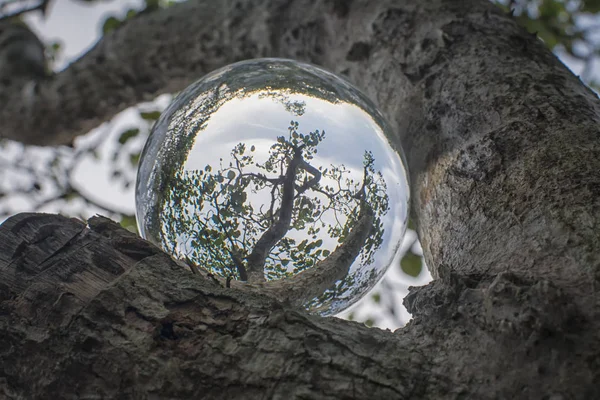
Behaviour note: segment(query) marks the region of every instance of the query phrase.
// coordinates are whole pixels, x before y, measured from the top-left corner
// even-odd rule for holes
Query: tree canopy
[[[180,171],[176,176],[176,183],[169,192],[160,217],[164,231],[163,247],[168,248],[175,254],[180,254],[194,264],[208,266],[211,273],[226,277],[232,276],[243,281],[279,279],[315,266],[332,252],[331,244],[342,245],[361,217],[373,219],[371,230],[360,252],[361,263],[373,263],[373,254],[381,244],[383,233],[381,218],[389,209],[385,182],[381,173],[374,170],[374,159],[371,153],[365,151],[363,181],[354,182],[344,165],[316,168],[309,163],[326,133],[318,130],[305,134],[298,132],[298,122],[292,121],[287,138],[282,136],[271,147],[266,161],[255,160],[255,147],[240,143],[231,150],[231,159],[216,167],[207,164],[204,169]],[[309,239],[295,239],[293,232],[308,233]],[[324,246],[324,237],[330,243]]]

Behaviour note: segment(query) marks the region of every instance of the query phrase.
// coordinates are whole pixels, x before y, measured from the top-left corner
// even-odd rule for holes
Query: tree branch
[[[81,397],[87,394],[176,397],[166,386],[179,381],[177,396],[215,398],[291,397],[420,398],[600,398],[599,344],[600,226],[600,102],[542,43],[487,0],[448,1],[282,0],[242,2],[197,0],[135,19],[107,36],[83,58],[47,82],[39,82],[33,99],[11,85],[0,88],[1,136],[29,143],[46,144],[68,143],[126,107],[161,93],[179,90],[208,71],[240,59],[271,55],[312,61],[348,78],[378,103],[389,122],[388,141],[395,150],[405,149],[410,173],[413,210],[428,267],[438,279],[424,288],[412,289],[406,303],[415,320],[395,335],[359,328],[356,324],[313,318],[287,310],[248,290],[208,288],[190,273],[180,276],[163,254],[141,257],[140,246],[100,241],[98,230],[56,240],[69,224],[29,226],[19,217],[2,225],[0,324],[3,374],[0,390],[14,397]],[[109,280],[122,269],[127,269],[118,279]],[[50,271],[62,277],[49,281]]]
[[[45,16],[47,8],[51,0],[41,0],[37,5],[28,7],[26,6],[14,12],[10,13],[4,13],[3,9],[13,3],[21,2],[21,0],[15,1],[8,1],[0,4],[0,22],[8,19],[15,18],[24,14],[35,11],[39,11]]]
[[[362,202],[361,212],[357,221],[344,242],[340,245],[328,256],[309,269],[290,277],[275,281],[267,282],[257,286],[276,298],[280,301],[301,308],[309,301],[321,295],[338,281],[343,279],[347,276],[349,269],[362,249],[373,228],[374,215],[371,209],[366,203]]]
[[[280,305],[264,295],[240,289],[228,289],[188,272],[155,247],[103,218],[92,218],[86,223],[55,215],[21,214],[0,225],[0,255],[14,254],[11,262],[0,257],[0,324],[2,361],[0,392],[11,397],[17,390],[28,398],[91,398],[99,395],[108,398],[143,398],[149,396],[161,398],[247,399],[265,397],[298,398],[332,392],[332,398],[369,397],[406,398],[409,394],[423,392],[419,385],[424,373],[419,365],[424,359],[410,339],[395,336],[388,332],[370,330],[360,324],[340,320],[311,317]],[[442,377],[431,376],[431,381],[447,387]],[[4,317],[8,312],[21,317],[12,321]],[[85,269],[79,261],[65,264],[64,260],[85,260]],[[238,369],[244,372],[230,376],[226,371]],[[215,347],[212,340],[228,337]],[[280,382],[275,390],[270,387],[273,379]],[[322,372],[316,375],[309,372],[315,367]],[[23,373],[26,365],[38,365]],[[300,356],[305,362],[292,361]],[[227,351],[227,357],[218,356]]]
[[[527,282],[505,272],[483,288],[470,288],[457,277],[443,277],[428,288],[421,288],[408,298],[409,308],[418,318],[401,331],[393,334],[335,318],[310,317],[266,296],[265,290],[241,283],[227,289],[206,274],[195,275],[152,245],[105,218],[95,217],[86,223],[57,215],[19,214],[0,225],[0,327],[3,381],[0,390],[10,397],[32,398],[89,397],[169,398],[244,399],[268,395],[272,397],[441,399],[454,398],[460,393],[476,398],[515,398],[517,393],[533,393],[533,397],[567,392],[575,398],[596,398],[599,393],[595,378],[598,372],[588,368],[598,351],[595,326],[574,308],[569,298],[550,281]],[[525,301],[526,315],[504,315],[502,311],[519,310]],[[494,382],[479,385],[472,381],[496,376]],[[448,306],[456,296],[466,296],[459,304]],[[428,303],[424,291],[434,296]]]
[[[319,182],[321,178],[321,173],[318,169],[314,167],[304,160],[299,164],[299,167],[312,175],[313,177],[302,184],[302,186],[296,187],[296,192],[297,190],[296,196],[300,195],[310,188],[314,188]]]
[[[264,265],[268,254],[275,244],[283,238],[289,229],[293,214],[295,191],[295,182],[297,170],[304,161],[301,150],[294,150],[293,155],[287,166],[282,186],[282,194],[281,203],[277,219],[260,237],[257,241],[247,259],[247,263],[248,281],[252,283],[264,281]]]

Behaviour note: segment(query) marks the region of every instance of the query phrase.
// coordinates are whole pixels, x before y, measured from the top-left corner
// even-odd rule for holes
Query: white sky
[[[96,1],[91,6],[82,1],[55,0],[51,1],[47,18],[43,19],[39,13],[29,14],[25,17],[36,33],[47,41],[59,41],[65,44],[63,55],[57,64],[58,69],[63,69],[66,65],[79,57],[101,37],[103,21],[107,16],[112,15],[120,18],[124,16],[129,8],[142,9],[144,0],[130,0]]]

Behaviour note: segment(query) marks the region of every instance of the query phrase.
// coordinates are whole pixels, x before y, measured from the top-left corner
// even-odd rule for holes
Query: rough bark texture
[[[278,302],[251,292],[221,286],[186,271],[155,247],[103,218],[90,219],[88,228],[82,222],[53,215],[19,214],[0,226],[0,317],[1,346],[0,395],[16,399],[154,398],[219,399],[367,398],[372,394],[389,398],[402,398],[421,393],[430,382],[425,382],[425,358],[410,339],[337,319],[312,317],[285,307]],[[433,384],[436,391],[447,390],[447,382]]]
[[[406,152],[412,180],[413,210],[427,261],[437,279],[428,286],[413,290],[405,302],[415,317],[408,326],[394,333],[369,330],[351,322],[310,317],[254,293],[222,288],[176,268],[167,257],[135,238],[122,239],[123,233],[104,223],[89,226],[57,217],[15,217],[0,227],[0,357],[0,392],[11,398],[90,398],[106,396],[129,398],[334,398],[449,398],[600,399],[600,173],[599,100],[535,38],[485,0],[425,1],[264,0],[260,1],[192,1],[134,20],[103,39],[93,50],[66,70],[37,86],[33,99],[11,86],[0,91],[1,136],[36,144],[66,143],[125,107],[158,94],[179,89],[209,70],[246,57],[281,56],[311,61],[346,76],[380,105],[397,135],[389,141]]]

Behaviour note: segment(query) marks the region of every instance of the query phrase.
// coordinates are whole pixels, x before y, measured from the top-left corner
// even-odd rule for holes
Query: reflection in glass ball
[[[339,313],[356,301],[372,288],[392,261],[405,232],[409,200],[407,176],[400,150],[392,148],[386,137],[389,128],[372,103],[354,87],[332,74],[314,66],[283,59],[258,59],[233,64],[211,73],[184,90],[167,109],[153,128],[141,158],[136,186],[136,210],[139,229],[143,237],[159,245],[167,252],[207,270],[214,275],[255,283],[284,281],[311,286],[302,292],[313,296],[302,305],[309,311],[323,315]]]

